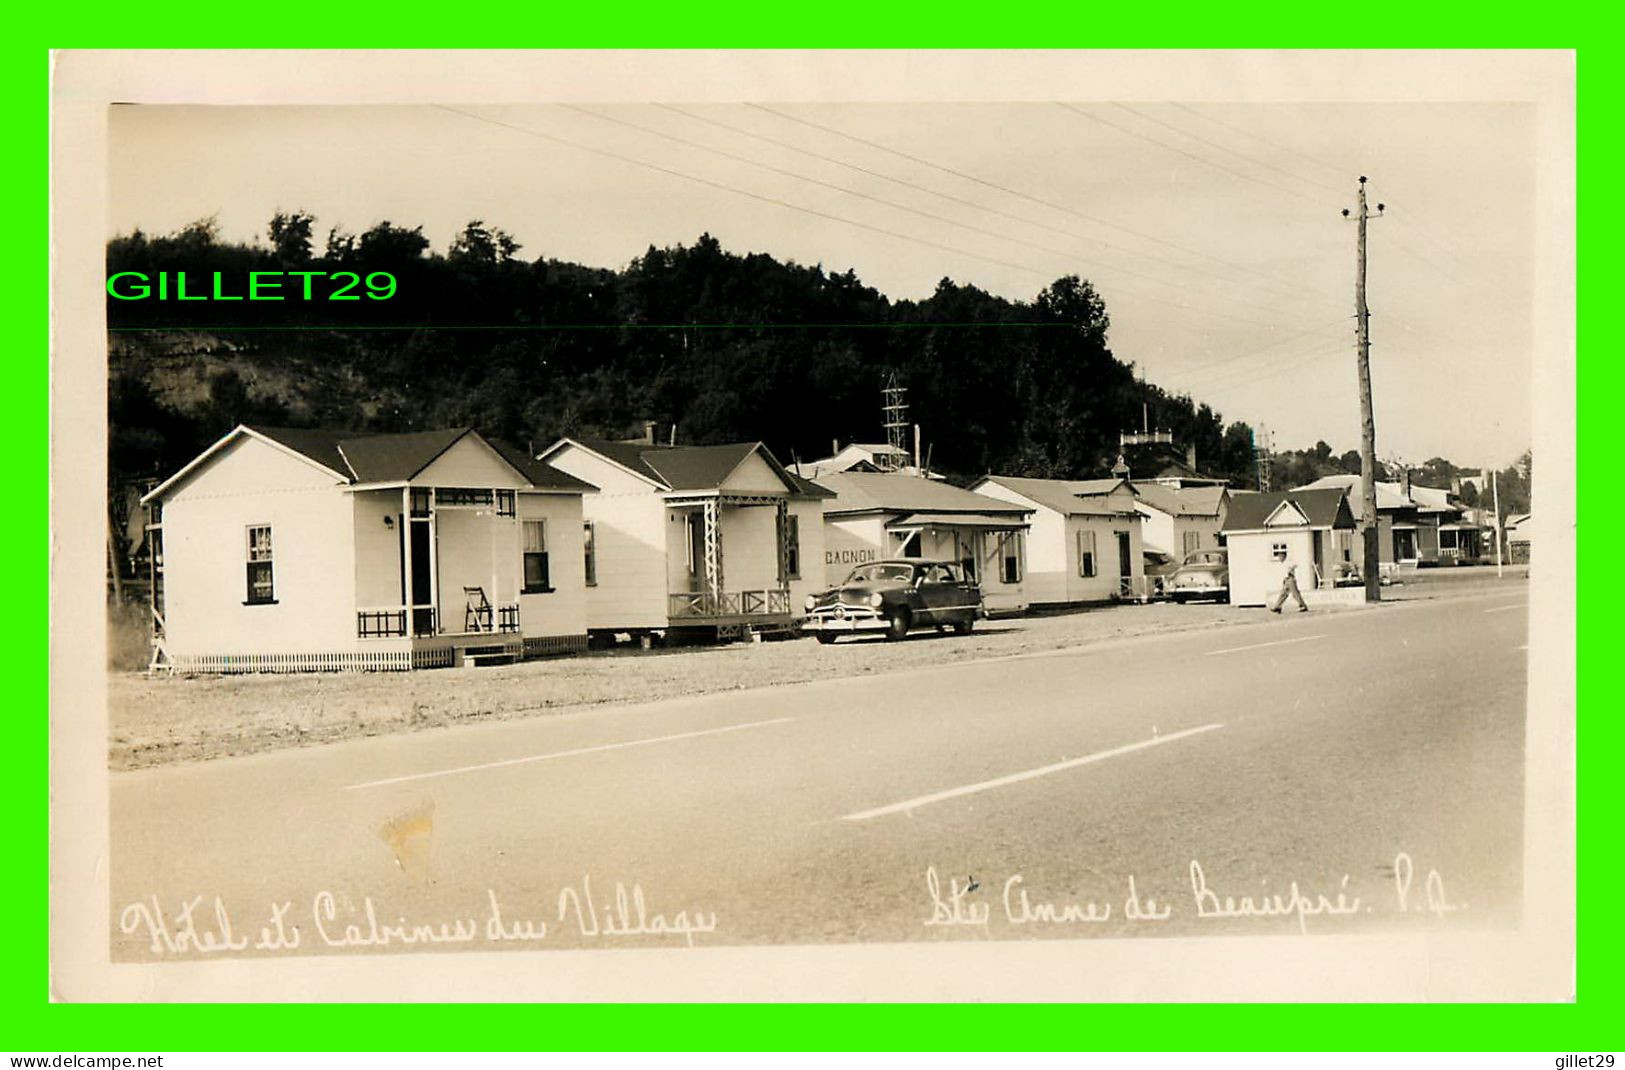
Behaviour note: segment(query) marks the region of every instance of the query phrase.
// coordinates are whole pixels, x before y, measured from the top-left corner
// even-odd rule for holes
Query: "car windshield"
[[[1221,550],[1195,551],[1187,557],[1185,563],[1187,565],[1221,565],[1225,563],[1225,556]]]
[[[849,575],[846,582],[852,584],[891,582],[909,582],[912,577],[912,566],[905,564],[895,564],[879,563],[861,566],[853,570]]]

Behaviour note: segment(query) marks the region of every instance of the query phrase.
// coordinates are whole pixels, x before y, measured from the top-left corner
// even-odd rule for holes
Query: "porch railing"
[[[407,615],[410,608],[415,626],[411,633],[419,637],[429,637],[439,634],[436,610],[431,606],[422,605],[411,607],[385,607],[357,610],[357,637],[362,638],[404,637],[408,636]],[[516,633],[520,631],[520,606],[516,603],[494,605],[495,628],[485,627],[478,630],[483,632]]]
[[[718,618],[787,615],[790,611],[790,597],[787,589],[753,590],[713,592],[685,592],[671,593],[668,598],[668,616],[672,619],[698,620]]]

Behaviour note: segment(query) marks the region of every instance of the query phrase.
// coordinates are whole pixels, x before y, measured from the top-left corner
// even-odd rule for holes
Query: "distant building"
[[[141,499],[149,510],[156,667],[208,673],[409,669],[577,650],[585,647],[582,498],[593,486],[462,427],[397,435],[239,426]]]
[[[1143,520],[1143,539],[1146,549],[1161,552],[1179,562],[1196,550],[1217,548],[1220,544],[1219,536],[1228,509],[1231,493],[1223,483],[1172,484],[1137,480],[1133,484],[1137,511]]]
[[[909,474],[849,471],[819,476],[818,484],[835,495],[823,506],[825,578],[827,586],[837,586],[856,565],[892,557],[914,557],[957,562],[981,584],[985,603],[990,612],[1020,612],[1028,607],[1026,541],[1032,507],[1015,505],[937,481]]]
[[[1477,561],[1482,557],[1481,525],[1467,515],[1468,510],[1451,501],[1450,491],[1411,484],[1407,472],[1399,482],[1376,481],[1379,561],[1384,567],[1421,567]],[[1336,488],[1346,493],[1351,514],[1358,520],[1363,512],[1361,478],[1358,474],[1327,475],[1298,489]]]
[[[1070,604],[1148,597],[1144,574],[1142,518],[1136,507],[1136,488],[1121,478],[1074,481],[989,475],[974,484],[971,491],[1032,510],[1027,546],[1026,592],[1031,605]]]
[[[1228,551],[1230,597],[1233,604],[1243,606],[1263,605],[1279,590],[1288,567],[1295,565],[1297,582],[1304,591],[1335,586],[1339,565],[1358,564],[1355,554],[1355,523],[1344,492],[1334,487],[1277,492],[1237,492],[1231,497],[1223,531]]]

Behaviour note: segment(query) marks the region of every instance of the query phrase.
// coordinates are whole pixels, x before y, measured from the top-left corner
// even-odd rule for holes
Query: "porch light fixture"
[[[394,529],[394,519],[393,515],[386,514],[383,518],[383,523],[386,528],[390,529]]]

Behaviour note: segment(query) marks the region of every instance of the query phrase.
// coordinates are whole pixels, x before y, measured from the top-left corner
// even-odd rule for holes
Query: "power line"
[[[1302,299],[1303,291],[1255,271],[1265,282],[1250,282],[1197,265],[1183,263],[1150,254],[995,207],[924,186],[832,156],[668,104],[656,102],[656,106],[690,119],[885,181],[987,213],[1146,260],[1166,265],[1177,270],[1199,273],[1232,285],[1253,287],[1263,292]],[[1244,267],[1176,244],[1163,242],[1187,254],[1215,262],[1233,270],[1250,271]]]
[[[904,159],[1017,198],[1025,200],[1079,219],[1115,230],[1277,283],[1284,281],[1260,270],[1226,260],[1164,239],[980,177],[832,127],[760,104],[746,102],[746,106]]]
[[[751,191],[623,154],[446,105],[434,104],[434,108],[590,153],[648,169],[820,218],[963,256],[967,256],[1053,281],[1049,273],[1018,263],[862,222]],[[1160,298],[1150,295],[1136,294],[1140,299],[1170,306],[1204,315],[1269,327],[1275,324]]]
[[[1212,369],[1238,361],[1286,345],[1303,338],[1320,333],[1334,326],[1342,326],[1349,317],[1340,317],[1321,325],[1289,336],[1266,345],[1187,368],[1181,370],[1181,376],[1187,376],[1193,374],[1200,376],[1210,373]],[[1220,378],[1238,369],[1218,373]]]
[[[1326,170],[1330,175],[1341,176],[1347,170],[1301,151],[1268,139],[1254,132],[1216,118],[1178,102],[1168,102],[1173,106],[1206,121],[1241,134],[1283,152],[1297,156]],[[1324,183],[1294,175],[1300,180],[1332,193],[1341,193],[1341,189],[1328,183]]]
[[[1139,109],[1114,101],[1114,106],[1170,130],[1179,135],[1227,153],[1255,166],[1266,168],[1299,182],[1305,182],[1302,178],[1276,166],[1247,155],[1158,118]],[[1318,205],[1325,204],[1323,200],[1272,182],[1255,177],[1252,179],[1292,195],[1308,200]]]
[[[1141,271],[1081,256],[1071,251],[1037,243],[941,215],[773,165],[637,123],[569,104],[557,105],[598,120],[612,123],[770,172],[916,215],[933,221],[958,227],[1002,241],[1025,246],[1060,258],[1069,265],[1076,263],[1092,264],[1161,286],[1180,288],[1180,284]],[[1280,312],[1279,308],[1233,298],[1222,298],[1235,304],[1274,314]],[[1160,300],[1146,294],[1146,300]]]
[[[1320,202],[1301,193],[1235,169],[1162,140],[1120,124],[1062,101],[1056,101],[1060,107],[1125,134],[1142,140],[1223,172],[1270,189],[1286,192],[1321,206]]]

